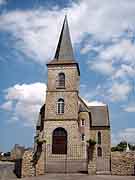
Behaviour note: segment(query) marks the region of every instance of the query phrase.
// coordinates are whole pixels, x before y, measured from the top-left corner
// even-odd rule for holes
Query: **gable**
[[[79,112],[88,112],[89,110],[88,111],[88,106],[86,104],[80,96],[78,96],[78,102],[79,108]]]
[[[102,105],[97,105],[93,103],[93,106],[92,103],[88,103],[87,105],[87,102],[80,97],[78,97],[79,101],[78,103],[79,105],[79,112],[89,112],[89,113],[91,120],[91,126],[94,127],[110,127],[109,114],[108,110],[108,106],[105,104],[99,103]],[[91,104],[91,106],[88,105]]]

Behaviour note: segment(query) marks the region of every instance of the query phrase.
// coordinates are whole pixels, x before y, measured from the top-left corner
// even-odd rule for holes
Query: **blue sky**
[[[135,144],[135,84],[134,80],[135,72],[135,11],[135,2],[126,0],[104,0],[100,2],[97,0],[67,1],[69,0],[60,1],[46,0],[25,0],[21,1],[17,0],[0,0],[0,89],[0,142],[0,151],[9,151],[16,142],[27,147],[32,145],[35,128],[34,126],[37,119],[39,109],[45,101],[45,94],[47,78],[47,69],[45,64],[53,58],[55,51],[64,17],[67,13],[69,24],[71,37],[77,62],[80,64],[81,77],[80,84],[80,94],[86,101],[98,104],[102,102],[108,104],[112,129],[112,145],[124,139]]]

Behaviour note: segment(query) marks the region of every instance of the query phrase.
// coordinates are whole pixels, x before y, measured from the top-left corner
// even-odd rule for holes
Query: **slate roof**
[[[54,58],[54,59],[58,61],[61,60],[71,60],[73,61],[74,59],[73,50],[70,36],[68,24],[67,17],[65,16],[64,22],[62,28],[60,36],[57,47],[56,52]]]
[[[55,54],[54,59],[47,64],[47,66],[52,65],[50,66],[54,65],[52,66],[59,65],[74,66],[74,65],[76,66],[78,71],[78,75],[80,76],[80,71],[78,63],[75,61],[73,51],[72,45],[70,37],[69,29],[68,24],[67,17],[65,16],[64,22],[62,28],[60,36],[56,50]]]
[[[86,102],[85,104],[85,102],[80,96],[79,98],[79,112],[86,112],[90,113],[91,117],[91,126],[94,127],[110,127],[109,114],[108,110],[108,106],[107,105],[101,106],[88,106]]]
[[[106,106],[91,106],[90,108],[89,106],[89,111],[91,114],[92,121],[92,125],[93,127],[97,126],[101,127],[105,126],[109,127],[110,125],[109,118],[108,107]]]

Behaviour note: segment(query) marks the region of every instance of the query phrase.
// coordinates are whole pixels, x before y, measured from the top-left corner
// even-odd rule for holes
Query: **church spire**
[[[72,61],[74,60],[73,51],[72,45],[70,37],[69,29],[68,25],[67,16],[65,16],[64,22],[62,28],[60,36],[57,47],[56,52],[54,58],[55,59],[58,61],[61,60],[72,60]]]

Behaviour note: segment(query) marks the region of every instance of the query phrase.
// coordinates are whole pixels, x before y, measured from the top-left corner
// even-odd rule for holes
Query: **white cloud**
[[[127,141],[128,143],[135,144],[135,128],[125,128],[127,129],[122,129],[117,132],[119,133],[112,134],[112,145],[115,145],[122,141]]]
[[[16,41],[15,42],[15,46],[16,50],[22,52],[26,55],[31,58],[35,61],[39,63],[43,63],[47,61],[48,59],[49,58],[53,56],[54,51],[56,44],[58,36],[58,22],[60,22],[59,18],[57,21],[58,16],[57,12],[55,12],[51,14],[48,12],[40,10],[30,11],[23,11],[15,10],[17,11],[10,12],[1,16],[0,19],[1,19],[0,24],[0,29],[2,29],[11,32]]]
[[[92,60],[94,61],[87,63],[89,64],[89,68],[104,75],[106,75],[107,79],[105,83],[103,84],[101,89],[105,89],[106,93],[107,91],[109,96],[108,100],[115,101],[122,101],[127,99],[127,98],[134,86],[133,81],[135,74],[135,47],[134,43],[128,40],[123,40],[118,43],[111,45],[110,45],[100,52],[99,53],[96,60]]]
[[[90,89],[89,84],[81,84],[80,87],[80,94],[82,98],[83,96],[83,100],[87,102],[85,103],[93,101],[95,102],[95,101],[103,103],[100,101],[106,102],[102,96],[104,95],[104,88],[103,90],[100,84],[99,84],[95,87],[97,88],[91,88]],[[105,104],[104,102],[103,104]]]
[[[83,48],[81,48],[80,53],[82,54],[86,54],[90,51],[93,51],[98,52],[102,50],[103,49],[102,45],[96,46],[94,46],[90,41],[89,43],[85,43]]]
[[[54,8],[48,10],[42,7],[42,8],[24,11],[22,10],[16,10],[3,13],[0,17],[0,30],[10,32],[12,36],[15,41],[12,44],[16,51],[22,52],[36,62],[42,64],[53,58],[53,57],[61,28],[63,20],[65,14],[68,14],[68,19],[72,38],[74,46],[79,43],[82,47],[82,43],[86,38],[87,40],[81,50],[82,55],[91,51],[95,51],[97,54],[94,61],[88,62],[90,69],[100,73],[106,75],[109,80],[105,82],[106,87],[108,87],[108,82],[110,85],[110,79],[114,81],[116,80],[108,90],[110,93],[112,90],[112,96],[113,100],[121,100],[113,94],[113,89],[117,89],[115,84],[118,84],[118,80],[120,78],[128,83],[129,78],[133,78],[135,73],[135,45],[132,40],[135,35],[135,10],[135,1],[119,0],[119,2],[115,0],[104,0],[100,3],[99,0],[87,0],[81,1],[72,2],[70,6],[64,9]],[[120,96],[123,100],[126,95],[130,92],[131,87],[127,88],[127,84],[124,93]],[[118,90],[118,94],[122,90]],[[127,34],[125,32],[128,30]],[[86,37],[89,35],[89,38]]]
[[[12,110],[12,101],[7,101],[1,105],[0,108],[5,110],[10,111]]]
[[[135,112],[135,104],[133,103],[134,104],[130,104],[122,109],[124,109],[124,111],[129,112]]]
[[[0,0],[0,5],[2,5],[6,3],[6,0]]]
[[[104,103],[99,101],[95,101],[87,102],[85,101],[88,106],[106,106],[106,104],[104,104]]]
[[[87,106],[105,106],[107,105],[102,102],[96,100],[94,101],[89,101],[89,102],[83,98],[82,98],[84,102],[85,102]]]
[[[120,83],[118,82],[114,82],[109,90],[108,89],[109,97],[110,97],[112,101],[116,101],[125,100],[128,96],[132,89],[132,87],[129,83],[125,82]]]
[[[114,71],[114,69],[111,63],[100,61],[102,62],[98,61],[93,61],[92,63],[88,63],[91,69],[92,69],[101,73],[102,74],[109,75],[113,73]]]
[[[31,126],[35,125],[36,119],[37,121],[39,111],[41,107],[42,104],[45,103],[45,99],[46,85],[42,83],[38,82],[35,83],[31,84],[21,84],[23,85],[17,84],[5,90],[5,103],[3,103],[0,107],[5,110],[11,111],[11,117],[10,122],[19,121],[20,121],[26,126]]]
[[[86,0],[84,1],[79,1],[71,3],[70,7],[63,9],[54,8],[49,10],[43,8],[24,11],[20,11],[18,10],[5,13],[0,16],[0,29],[9,31],[16,38],[16,42],[15,46],[18,50],[23,52],[27,55],[33,58],[36,62],[42,63],[46,62],[49,58],[53,57],[56,44],[61,27],[62,21],[65,14],[67,13],[69,21],[72,37],[74,43],[80,43],[87,34],[91,34],[96,40],[105,41],[112,38],[117,38],[125,29],[129,28],[134,29],[135,25],[134,23],[135,19],[135,14],[134,10],[135,6],[135,2],[133,1],[127,2],[127,0],[119,0],[119,4],[116,0],[103,0],[101,3],[97,0]]]
[[[135,74],[135,68],[129,65],[125,64],[121,64],[120,68],[114,73],[113,78],[115,79],[120,78],[124,78],[125,80],[128,76],[129,77],[133,78]]]
[[[125,62],[129,62],[134,63],[135,55],[135,44],[131,42],[131,40],[124,39],[119,42],[112,45],[111,45],[105,49],[105,50],[100,53],[100,59],[106,60],[109,61],[113,61],[114,63],[118,63],[117,62],[119,58],[119,61]]]

